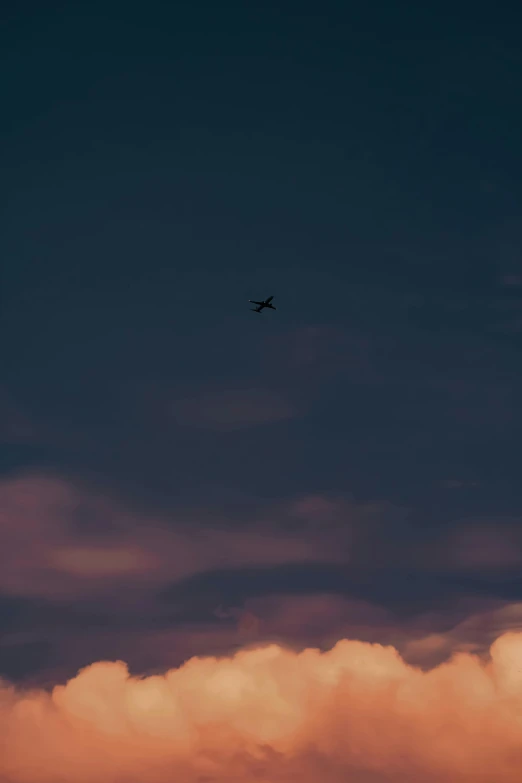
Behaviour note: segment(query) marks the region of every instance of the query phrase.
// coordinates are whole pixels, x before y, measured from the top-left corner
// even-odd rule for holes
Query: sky
[[[0,671],[0,783],[165,782],[175,774],[188,782],[369,783],[515,781],[522,762],[522,413],[522,200],[520,10],[511,2],[482,7],[443,3],[239,2],[65,3],[7,3],[0,28],[3,83],[0,131],[2,271],[0,397]],[[254,316],[247,301],[271,296],[277,309]]]

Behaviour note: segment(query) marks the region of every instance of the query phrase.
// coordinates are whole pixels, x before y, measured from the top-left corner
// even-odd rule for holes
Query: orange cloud
[[[232,658],[195,658],[161,676],[131,678],[124,663],[99,662],[85,669],[65,685],[51,691],[19,692],[4,683],[0,690],[0,779],[9,783],[93,783],[140,782],[229,783],[288,783],[295,781],[333,783],[478,783],[518,783],[522,767],[522,634],[506,634],[494,643],[487,664],[466,653],[426,673],[405,663],[394,648],[343,640],[325,654],[311,648],[298,654],[275,645],[239,652]]]

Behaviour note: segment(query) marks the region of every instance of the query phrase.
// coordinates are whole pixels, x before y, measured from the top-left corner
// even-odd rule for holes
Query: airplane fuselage
[[[265,308],[276,310],[276,308],[271,304],[272,296],[263,301],[249,300],[249,302],[259,306],[252,310],[259,313]]]

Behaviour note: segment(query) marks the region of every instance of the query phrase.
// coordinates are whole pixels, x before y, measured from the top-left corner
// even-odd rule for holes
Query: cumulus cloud
[[[10,783],[92,783],[96,781],[133,783],[181,780],[185,782],[289,783],[296,780],[330,783],[398,783],[424,781],[428,783],[517,783],[522,763],[522,634],[507,634],[494,643],[487,664],[466,653],[426,673],[405,663],[394,648],[343,640],[325,654],[310,648],[298,654],[276,645],[240,651],[230,658],[197,658],[160,676],[132,678],[123,662],[100,662],[86,668],[66,684],[51,691],[17,691],[5,682],[0,691],[0,777]]]

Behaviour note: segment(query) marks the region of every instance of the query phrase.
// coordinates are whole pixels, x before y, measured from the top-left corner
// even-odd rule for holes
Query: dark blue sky
[[[6,76],[1,127],[3,276],[2,447],[4,508],[16,518],[28,492],[43,534],[50,518],[67,518],[45,561],[32,560],[24,588],[5,581],[5,630],[30,631],[39,620],[31,648],[13,656],[13,641],[0,649],[0,666],[9,677],[79,663],[76,652],[62,662],[57,647],[101,615],[106,595],[69,576],[77,604],[33,575],[58,571],[50,563],[58,549],[89,539],[100,549],[117,541],[110,512],[98,510],[98,498],[138,516],[124,538],[141,547],[151,516],[174,535],[181,520],[199,532],[261,536],[270,519],[275,561],[236,553],[224,537],[219,559],[141,588],[149,618],[164,611],[168,596],[186,596],[181,618],[165,617],[166,628],[211,619],[212,600],[241,607],[251,595],[328,593],[384,606],[397,616],[453,606],[481,595],[508,602],[522,596],[516,577],[522,546],[521,511],[522,278],[521,11],[513,4],[463,9],[445,3],[151,3],[146,5],[57,3],[14,5],[2,14],[2,71]],[[289,507],[305,500],[333,557],[315,557],[316,539],[300,567],[276,554],[278,535],[304,536],[286,518]],[[277,311],[252,316],[247,300],[274,295]],[[357,540],[340,567],[334,553],[346,527]],[[53,497],[58,484],[82,496],[57,510]],[[336,523],[321,521],[321,501],[336,507]],[[113,596],[133,583],[132,575],[103,589]],[[418,589],[414,600],[404,580],[415,571]],[[110,656],[115,647],[109,639],[91,654]],[[3,550],[24,559],[7,532]],[[367,524],[367,504],[378,506],[378,520]],[[125,627],[142,623],[129,609]]]

